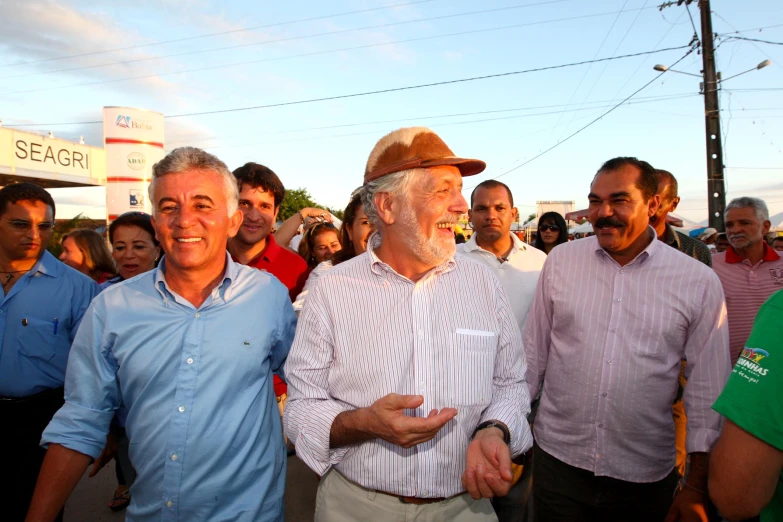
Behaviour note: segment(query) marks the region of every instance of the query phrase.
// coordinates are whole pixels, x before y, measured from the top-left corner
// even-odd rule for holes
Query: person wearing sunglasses
[[[566,223],[562,215],[556,212],[548,212],[541,215],[538,222],[537,233],[534,246],[548,255],[554,247],[568,241],[568,232]]]
[[[63,384],[72,341],[90,303],[99,290],[98,284],[89,277],[59,261],[45,249],[52,238],[55,215],[55,204],[50,194],[39,186],[27,182],[7,186],[0,190],[0,281],[2,288],[0,295],[0,417],[2,424],[0,431],[0,473],[4,485],[0,490],[0,519],[12,521],[23,521],[32,497],[45,451],[39,444],[43,430],[64,401]],[[62,513],[59,508],[53,515],[53,519],[61,521]]]

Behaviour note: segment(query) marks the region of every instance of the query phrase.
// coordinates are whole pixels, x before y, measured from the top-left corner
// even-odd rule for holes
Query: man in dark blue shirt
[[[0,430],[0,471],[4,485],[0,490],[0,512],[3,520],[11,522],[24,521],[45,451],[39,445],[42,432],[63,401],[63,384],[70,346],[83,315],[92,299],[98,292],[98,285],[88,277],[58,261],[46,249],[53,231],[55,207],[52,197],[41,187],[27,183],[20,183],[0,189],[0,281],[2,288],[0,295],[0,417],[3,426]]]

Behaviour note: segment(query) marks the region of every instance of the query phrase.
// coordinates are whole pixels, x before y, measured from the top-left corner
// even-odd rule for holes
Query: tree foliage
[[[287,190],[283,200],[281,203],[278,218],[280,221],[284,221],[302,209],[309,207],[315,207],[322,208],[329,211],[335,216],[342,220],[343,218],[343,209],[334,209],[320,204],[316,202],[306,188],[299,188],[295,189]]]
[[[85,219],[81,213],[67,221],[56,223],[53,230],[51,239],[47,248],[47,249],[54,257],[59,257],[62,252],[62,237],[70,231],[81,227],[82,223]]]

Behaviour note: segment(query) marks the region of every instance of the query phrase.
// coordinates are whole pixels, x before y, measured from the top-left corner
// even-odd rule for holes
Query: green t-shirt
[[[757,316],[750,336],[741,354],[723,391],[713,406],[715,410],[752,435],[783,452],[783,407],[779,404],[783,393],[783,336],[780,329],[783,324],[783,289],[772,295],[761,307]],[[772,500],[761,512],[761,522],[783,521],[783,474]]]

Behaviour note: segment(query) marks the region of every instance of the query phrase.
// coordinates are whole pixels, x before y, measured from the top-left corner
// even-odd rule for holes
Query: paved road
[[[111,497],[116,486],[114,463],[112,462],[94,478],[89,478],[85,475],[67,503],[64,522],[112,522],[123,521],[125,517],[124,512],[114,513],[105,505]],[[288,468],[286,482],[285,509],[287,522],[309,522],[313,520],[316,488],[318,484],[317,475],[313,472],[296,457],[288,457]]]

